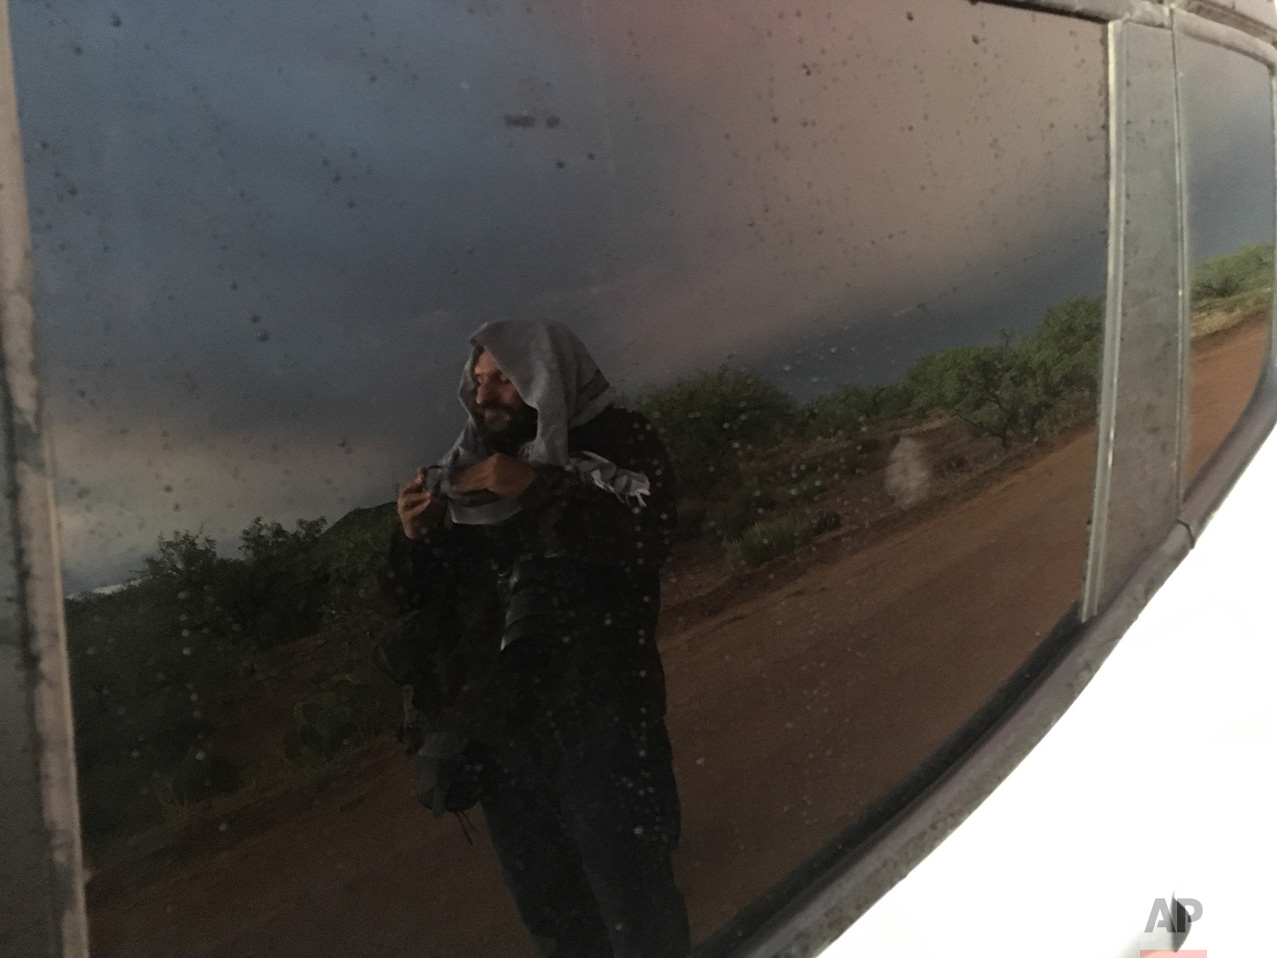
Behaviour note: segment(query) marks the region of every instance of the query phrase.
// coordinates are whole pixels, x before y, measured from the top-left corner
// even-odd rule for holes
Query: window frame
[[[1183,35],[1255,60],[1277,74],[1277,9],[1265,23],[1209,0],[985,0],[1000,5],[1103,23],[1107,32],[1110,166],[1109,279],[1092,536],[1083,595],[1012,679],[909,779],[696,950],[702,958],[818,954],[956,828],[1032,749],[1070,705],[1148,600],[1186,554],[1277,419],[1276,309],[1270,317],[1269,347],[1256,391],[1237,423],[1191,483],[1184,481],[1189,273],[1187,263],[1183,147],[1173,55],[1176,38]],[[0,686],[18,693],[0,699],[2,788],[9,834],[19,837],[0,876],[0,892],[23,913],[30,939],[48,942],[45,955],[88,956],[88,941],[66,644],[48,444],[42,431],[30,295],[30,247],[7,7],[0,1],[0,291],[4,472],[8,495],[0,509],[0,530],[6,550],[0,581],[8,605],[0,619]],[[1158,287],[1175,302],[1173,316],[1159,306],[1157,335],[1177,336],[1178,362],[1170,391],[1139,367],[1122,337],[1135,334],[1136,311],[1122,290],[1130,270],[1146,268],[1129,257],[1125,237],[1166,211],[1176,223],[1157,255],[1157,268],[1175,274],[1174,287]],[[1132,95],[1121,53],[1135,35],[1166,41],[1171,65],[1153,81],[1169,84],[1170,132],[1135,157],[1121,135]],[[1141,417],[1125,423],[1119,414],[1142,400],[1176,430],[1172,448],[1125,466],[1113,456],[1150,424]],[[1172,198],[1144,197],[1132,205],[1150,158],[1174,168]],[[1173,494],[1151,503],[1139,481],[1139,471],[1173,470]],[[1115,494],[1124,512],[1135,502],[1143,518],[1132,527],[1114,528],[1110,503]]]

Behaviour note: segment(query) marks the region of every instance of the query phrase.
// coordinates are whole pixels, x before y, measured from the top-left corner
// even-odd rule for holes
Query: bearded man
[[[679,808],[666,729],[664,676],[655,641],[660,599],[659,569],[668,554],[675,522],[674,479],[667,454],[649,421],[616,405],[613,390],[577,337],[562,323],[492,322],[474,334],[459,393],[468,418],[458,440],[436,468],[423,469],[399,491],[398,518],[384,583],[401,610],[432,616],[414,641],[429,663],[417,669],[413,697],[426,734],[417,736],[426,803],[438,811],[461,809],[477,798],[519,914],[544,955],[559,958],[683,958],[691,947],[684,901],[673,880],[671,857],[679,837]]]

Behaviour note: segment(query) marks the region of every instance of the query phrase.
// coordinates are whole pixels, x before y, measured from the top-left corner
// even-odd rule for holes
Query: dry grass
[[[223,823],[250,810],[311,791],[356,761],[374,742],[388,737],[380,734],[362,734],[353,738],[339,754],[324,762],[315,764],[297,764],[286,756],[282,747],[277,748],[268,758],[256,763],[239,787],[200,801],[182,801],[168,792],[158,795],[165,830],[172,839],[216,821]]]
[[[1257,312],[1270,308],[1272,296],[1272,289],[1261,289],[1247,292],[1226,300],[1214,301],[1194,311],[1191,321],[1191,336],[1194,340],[1230,329],[1255,316]]]

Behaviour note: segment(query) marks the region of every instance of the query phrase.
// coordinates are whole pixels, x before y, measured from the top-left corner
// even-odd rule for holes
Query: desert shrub
[[[1221,300],[1262,289],[1271,289],[1274,272],[1274,252],[1272,244],[1257,243],[1244,245],[1230,253],[1209,258],[1196,265],[1193,274],[1192,299],[1195,307],[1212,300]]]
[[[905,381],[914,397],[915,411],[923,414],[938,410],[957,416],[979,430],[997,437],[1006,445],[1017,422],[1018,404],[1018,380],[1014,352],[1006,342],[997,346],[966,346],[953,348],[921,357],[907,371]]]
[[[215,580],[225,561],[219,557],[215,542],[204,533],[175,532],[171,538],[160,537],[154,554],[143,559],[143,576],[153,580],[168,580],[181,587],[192,585],[198,587]]]
[[[316,557],[322,562],[327,574],[327,595],[324,610],[325,618],[330,621],[377,607],[377,572],[385,557],[390,534],[397,522],[394,502],[379,506],[353,510],[324,532],[315,545]]]
[[[736,473],[741,456],[772,444],[795,419],[796,405],[786,393],[762,377],[743,371],[724,368],[701,374],[648,394],[640,403],[640,410],[653,422],[669,452],[680,488],[704,492]]]
[[[1074,415],[1062,416],[1065,406],[1077,411],[1077,419],[1088,418],[1094,414],[1102,344],[1103,306],[1099,299],[1077,298],[1064,301],[1048,310],[1039,328],[1015,347],[1014,376],[1015,425],[1027,436],[1038,438],[1072,419]]]
[[[215,795],[231,791],[237,787],[240,779],[239,773],[232,761],[202,744],[191,748],[162,777],[160,788],[162,805],[171,802],[189,803],[203,801]]]
[[[1037,331],[1017,342],[1005,331],[998,345],[957,347],[919,358],[906,373],[905,383],[914,398],[915,412],[922,413],[939,410],[955,415],[983,433],[997,437],[1005,447],[1014,438],[1038,438],[1053,411],[1068,397],[1075,397],[1073,405],[1085,407],[1085,401],[1077,402],[1075,396],[1094,397],[1097,386],[1103,311],[1099,300],[1080,298],[1065,301],[1047,311]]]
[[[823,396],[814,399],[802,409],[803,433],[810,438],[849,437],[856,435],[870,422],[900,417],[909,413],[914,398],[904,383],[876,386],[844,385]]]
[[[291,531],[278,522],[265,522],[258,516],[241,534],[241,560],[234,565],[230,592],[221,598],[224,604],[235,607],[237,631],[259,648],[269,648],[313,633],[321,626],[327,594],[329,573],[326,561],[315,548],[326,526],[326,519],[299,520]]]
[[[869,468],[882,449],[883,439],[877,435],[863,435],[852,440],[817,440],[800,449],[800,458],[796,457],[785,470],[781,478],[784,496],[788,500],[812,498],[824,492],[829,485],[843,478],[855,475]]]
[[[181,610],[198,606],[197,597],[185,595],[166,579],[145,579],[115,593],[67,600],[66,616],[78,763],[86,836],[95,837],[118,829],[132,830],[157,817],[156,791],[171,782],[186,758],[202,749],[211,728],[205,712],[206,704],[227,689],[246,662],[245,651]],[[221,770],[209,779],[215,785],[224,784]]]
[[[1044,439],[1049,439],[1080,425],[1094,424],[1097,413],[1097,401],[1095,393],[1079,390],[1067,393],[1047,411],[1036,426],[1035,435]]]
[[[769,560],[789,553],[809,543],[819,535],[838,527],[842,519],[834,512],[791,511],[763,519],[753,524],[728,547],[728,555],[733,564],[745,568],[754,568]]]
[[[1102,344],[1103,304],[1094,298],[1078,298],[1064,301],[1047,311],[1040,327],[1017,347],[1022,407],[1019,416],[1021,426],[1036,438],[1047,435],[1067,426],[1094,418]]]
[[[677,516],[676,537],[681,540],[695,538],[710,520],[709,516],[713,505],[711,501],[693,491],[680,490],[680,494],[677,507]]]
[[[201,532],[179,532],[159,539],[155,552],[144,560],[139,579],[115,593],[69,599],[65,605],[79,765],[87,833],[93,837],[117,829],[134,829],[158,814],[157,794],[179,803],[201,800],[236,783],[234,769],[208,749],[207,703],[234,688],[261,648],[308,634],[319,626],[327,576],[315,550],[324,520],[301,521],[293,530],[257,519],[241,535],[240,558],[221,557],[212,539]]]
[[[293,723],[284,740],[284,751],[289,760],[298,765],[317,765],[330,760],[351,744],[372,737],[390,727],[391,715],[387,697],[377,688],[343,676],[317,697],[295,705]]]
[[[1095,393],[1097,385],[1102,343],[1103,303],[1095,298],[1076,298],[1063,301],[1047,311],[1039,328],[1017,348],[1021,359],[1044,384],[1042,388],[1056,399],[1075,388]]]
[[[907,384],[903,383],[898,383],[874,388],[872,395],[873,401],[871,408],[871,415],[876,418],[883,419],[891,419],[900,417],[908,414],[913,406],[914,398]]]
[[[827,487],[827,483],[820,471],[814,471],[790,483],[783,489],[784,501],[791,505],[812,503],[824,493]]]
[[[241,631],[247,612],[241,608],[241,579],[236,560],[220,556],[213,540],[201,532],[178,532],[169,537],[160,536],[155,553],[143,560],[141,579],[147,586],[154,606],[160,614],[168,613],[174,626],[183,630],[228,634]]]
[[[394,503],[374,509],[357,510],[328,530],[324,519],[302,520],[292,528],[257,518],[241,534],[237,557],[219,556],[216,543],[201,531],[162,536],[133,583],[111,594],[82,596],[66,601],[66,615],[85,834],[95,838],[117,830],[132,831],[156,819],[165,808],[179,808],[239,786],[237,770],[207,747],[211,731],[205,703],[233,692],[262,650],[318,632],[325,622],[365,609],[375,588],[375,570],[385,552]],[[296,755],[322,761],[350,732],[350,722],[360,735],[383,719],[357,683],[337,684],[321,700],[305,703],[291,741]]]
[[[180,532],[160,539],[155,553],[143,561],[142,579],[169,596],[170,615],[187,629],[199,629],[233,637],[246,644],[265,649],[314,633],[321,626],[330,591],[329,557],[318,548],[326,525],[325,519],[299,520],[293,529],[257,517],[241,533],[238,559],[220,556],[212,539],[201,533]]]
[[[741,463],[734,481],[721,487],[717,497],[703,504],[700,529],[723,544],[740,538],[752,526],[779,510],[793,511],[795,507],[811,505],[842,477],[852,474],[864,460],[858,443],[842,441],[830,445],[820,441],[796,442],[787,440],[774,447],[766,456],[749,458]]]
[[[745,481],[733,485],[724,497],[708,505],[704,512],[702,525],[705,530],[722,542],[739,536],[762,516],[778,506],[778,497],[756,477],[751,477]]]
[[[138,774],[135,763],[122,760],[116,761],[88,760],[81,754],[82,744],[77,740],[77,775],[80,803],[80,823],[83,836],[90,841],[107,835],[136,832],[159,819],[162,795],[154,779]]]
[[[804,434],[814,438],[851,436],[860,432],[863,426],[869,419],[874,418],[871,387],[844,385],[823,396],[814,399],[803,408],[802,413]]]

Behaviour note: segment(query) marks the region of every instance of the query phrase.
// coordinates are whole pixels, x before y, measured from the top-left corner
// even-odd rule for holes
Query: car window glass
[[[1217,5],[1222,8],[1254,19],[1262,23],[1272,22],[1273,14],[1273,0],[1225,0],[1221,3],[1216,0]]]
[[[1253,392],[1269,345],[1273,272],[1274,198],[1274,149],[1271,76],[1265,65],[1182,35],[1177,40],[1184,130],[1191,276],[1191,321],[1188,476],[1191,480],[1235,423]]]
[[[368,644],[389,626],[374,575],[393,527],[396,487],[445,453],[465,421],[456,393],[470,334],[484,321],[552,317],[575,329],[624,398],[655,424],[680,484],[675,550],[664,568],[660,633],[684,827],[674,866],[699,941],[913,776],[1015,672],[1077,598],[1086,550],[1105,266],[1106,166],[1103,29],[1091,22],[961,2],[774,5],[460,2],[308,5],[229,0],[220,4],[15,5],[12,11],[34,248],[35,294],[59,503],[91,920],[97,953],[316,953],[532,954],[478,815],[476,832],[415,805],[409,765],[395,739],[399,692],[369,664]]]

